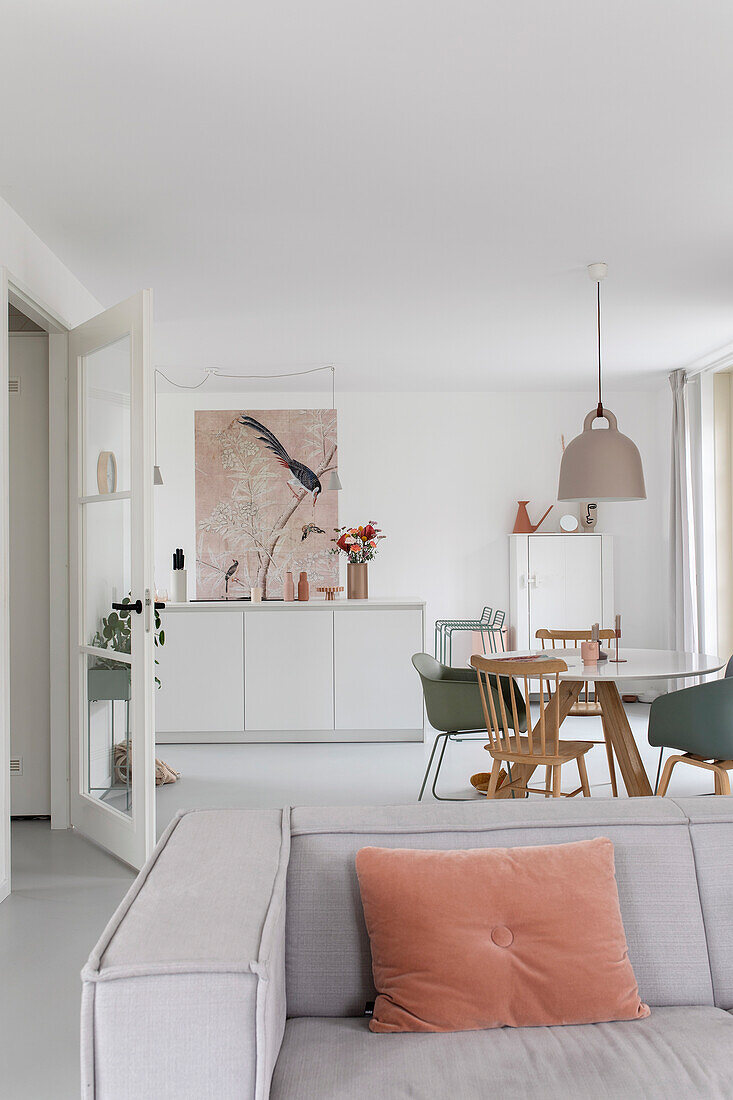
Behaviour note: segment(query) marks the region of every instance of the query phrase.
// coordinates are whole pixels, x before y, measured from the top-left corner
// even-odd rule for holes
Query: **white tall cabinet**
[[[520,649],[536,648],[535,633],[541,627],[563,629],[588,628],[597,621],[602,627],[612,627],[614,616],[613,563],[613,543],[610,535],[577,533],[569,535],[559,534],[510,535],[510,621],[513,632],[512,647]]]

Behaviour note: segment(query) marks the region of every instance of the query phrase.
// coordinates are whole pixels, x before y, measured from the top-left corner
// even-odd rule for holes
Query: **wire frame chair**
[[[581,786],[564,796],[571,797],[581,793],[587,797],[590,793],[584,757],[592,746],[591,742],[561,741],[559,735],[559,674],[568,670],[566,663],[559,658],[506,660],[473,655],[470,662],[477,673],[480,693],[489,742],[485,747],[492,757],[493,765],[486,795],[490,798],[496,795],[502,763],[523,765],[522,772],[508,784],[503,784],[502,789],[555,797],[561,797],[561,773],[563,764],[576,760]],[[542,701],[547,690],[549,701],[540,705],[539,715],[533,725],[528,706],[526,735],[519,732],[517,679],[522,681],[524,699],[529,699],[530,682],[540,680]],[[528,787],[529,778],[537,766],[545,766],[545,788]],[[506,680],[506,691],[501,685]]]
[[[436,620],[434,635],[434,654],[436,659],[449,667],[452,663],[452,644],[454,632],[465,631],[477,632],[481,634],[483,652],[487,654],[487,640],[489,653],[505,651],[504,636],[502,630],[506,616],[505,612],[487,605],[483,609],[479,619],[448,619]]]

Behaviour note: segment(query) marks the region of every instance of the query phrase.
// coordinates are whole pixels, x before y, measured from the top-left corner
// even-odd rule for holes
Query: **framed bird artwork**
[[[198,599],[233,599],[248,596],[251,588],[261,588],[264,599],[281,599],[286,572],[307,572],[312,588],[339,584],[338,562],[330,552],[330,534],[338,525],[338,493],[327,488],[331,471],[338,469],[337,414],[334,409],[195,411],[196,589]]]

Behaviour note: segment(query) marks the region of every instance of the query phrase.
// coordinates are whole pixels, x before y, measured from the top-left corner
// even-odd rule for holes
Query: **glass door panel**
[[[71,713],[71,818],[73,826],[135,867],[141,867],[153,847],[155,834],[154,739],[154,636],[152,515],[153,459],[152,370],[149,358],[150,292],[144,291],[72,331],[69,340],[70,412],[70,575],[72,638]]]
[[[85,356],[83,370],[83,392],[84,496],[130,491],[130,465],[131,349],[130,335],[126,336]]]
[[[128,495],[120,499],[86,501],[81,503],[83,543],[83,587],[85,618],[84,644],[130,653],[131,631],[132,623],[129,615],[124,616],[125,625],[112,606],[131,596],[132,585],[131,562],[131,502]],[[123,642],[127,647],[120,651]],[[124,625],[126,630],[119,629]]]
[[[84,792],[118,812],[129,816],[132,811],[132,781],[130,730],[131,665],[96,654],[87,654],[86,661],[86,735],[84,740],[85,758],[83,776]]]

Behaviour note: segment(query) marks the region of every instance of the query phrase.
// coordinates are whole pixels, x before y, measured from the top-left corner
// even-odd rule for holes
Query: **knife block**
[[[170,576],[170,598],[173,603],[183,603],[187,602],[187,569],[180,570],[172,570]]]

